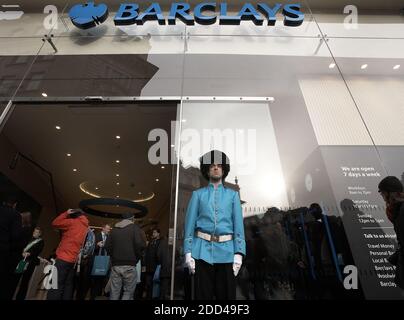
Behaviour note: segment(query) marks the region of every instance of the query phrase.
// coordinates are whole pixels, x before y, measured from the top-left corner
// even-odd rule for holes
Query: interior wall
[[[16,184],[18,187],[30,196],[42,206],[42,208],[37,225],[43,229],[43,237],[45,240],[45,246],[41,256],[46,258],[51,254],[53,249],[58,245],[59,239],[58,233],[52,228],[51,224],[55,216],[55,212],[50,184],[47,182],[45,177],[30,164],[26,161],[22,159],[19,160],[17,167],[13,171],[9,167],[10,163],[18,150],[15,147],[4,134],[0,134],[0,150],[1,154],[0,161],[0,171]]]

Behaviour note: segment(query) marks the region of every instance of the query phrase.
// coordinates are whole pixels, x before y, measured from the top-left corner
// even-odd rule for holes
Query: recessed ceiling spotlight
[[[159,179],[157,178],[154,180],[157,182],[159,182]]]
[[[363,64],[361,67],[362,70],[366,69],[368,66],[367,64]]]
[[[117,174],[116,173],[116,177],[119,177],[121,175]]]
[[[336,64],[335,63],[331,63],[329,66],[330,70],[331,69],[335,68]]]
[[[75,172],[77,172],[77,169],[75,168],[72,170]]]
[[[120,139],[121,137],[118,135],[117,134],[116,139]]]
[[[117,181],[116,185],[120,185],[119,181],[118,183]]]
[[[60,126],[56,126],[54,127],[58,130],[61,130],[61,127]]]
[[[69,153],[67,153],[67,157],[71,157],[71,154]]]
[[[41,96],[45,97],[49,97],[48,96],[45,92],[41,94],[43,95]]]
[[[161,169],[165,169],[165,166],[161,166]]]
[[[117,160],[114,162],[119,163],[120,163],[120,160]]]
[[[392,68],[395,70],[399,69],[401,66],[400,65],[396,65]]]

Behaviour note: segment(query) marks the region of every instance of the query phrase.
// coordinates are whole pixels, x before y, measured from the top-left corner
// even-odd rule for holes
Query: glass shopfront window
[[[391,226],[385,223],[384,205],[377,192],[377,185],[387,173],[380,159],[372,137],[344,78],[336,67],[339,61],[333,59],[330,51],[322,39],[311,38],[231,37],[227,38],[191,36],[185,53],[184,92],[180,161],[179,204],[177,232],[178,244],[176,256],[181,256],[181,244],[184,240],[183,228],[188,202],[192,191],[206,185],[206,181],[198,174],[198,157],[212,149],[223,150],[230,158],[233,165],[227,181],[229,186],[240,192],[244,214],[247,248],[244,267],[238,280],[238,299],[256,299],[377,298],[382,297],[399,298],[399,290],[387,286],[380,278],[379,266],[369,252],[370,245],[378,245],[394,250],[394,240],[390,240]],[[176,297],[189,298],[190,279],[181,277],[183,259],[176,263],[177,268]],[[352,265],[356,266],[359,277],[358,289],[350,291],[343,285],[346,274]],[[378,228],[384,240],[374,244],[368,240],[369,231]],[[202,102],[186,101],[196,95],[204,97]],[[221,96],[232,97],[232,102],[219,101]],[[200,152],[191,153],[191,144]],[[248,130],[253,132],[249,142]],[[364,217],[372,217],[368,222]]]
[[[241,21],[240,25],[187,25],[179,21],[174,25],[149,21],[142,25],[115,26],[113,16],[120,6],[114,1],[104,1],[110,8],[109,18],[102,24],[83,31],[70,22],[69,11],[74,4],[66,1],[57,2],[57,15],[42,14],[45,4],[39,1],[28,6],[21,20],[0,21],[0,112],[12,101],[12,106],[0,125],[0,189],[18,194],[24,201],[19,210],[32,212],[35,224],[43,226],[46,239],[45,255],[50,255],[60,239],[51,226],[52,219],[66,208],[77,208],[84,199],[114,199],[118,202],[92,207],[100,213],[89,215],[92,227],[98,228],[107,223],[114,225],[127,209],[118,200],[135,202],[147,208],[148,214],[136,220],[148,236],[158,226],[165,241],[165,266],[163,274],[167,299],[191,299],[194,284],[184,263],[184,229],[188,205],[192,192],[208,184],[199,171],[199,157],[213,148],[228,154],[231,169],[224,185],[240,195],[247,252],[237,279],[237,299],[278,300],[347,299],[399,299],[403,294],[394,286],[392,266],[384,259],[398,247],[393,228],[386,216],[384,203],[376,186],[385,175],[394,175],[404,180],[404,170],[400,161],[403,151],[403,42],[399,34],[401,17],[365,12],[357,25],[347,22],[344,8],[311,1],[301,7],[305,21],[298,27],[285,26],[281,9],[274,25],[256,25],[251,21]],[[144,269],[136,297],[142,299],[151,293],[144,287],[153,272]],[[168,161],[150,162],[150,154],[156,151],[159,157],[167,155]],[[171,3],[164,1],[160,4],[166,15]],[[241,9],[236,5],[229,5],[230,15]],[[161,135],[167,138],[163,141],[150,139]],[[146,2],[140,8],[144,9],[152,2]]]
[[[89,216],[90,226],[97,234],[107,223],[114,229],[125,213],[134,213],[136,222],[142,229],[147,239],[151,241],[152,230],[160,228],[161,241],[159,258],[164,257],[162,276],[167,278],[166,294],[169,295],[169,282],[171,259],[168,239],[170,220],[173,215],[172,197],[175,192],[173,181],[176,167],[169,164],[161,165],[152,165],[148,159],[148,150],[152,143],[148,135],[156,127],[170,132],[171,122],[175,120],[177,105],[173,103],[157,103],[144,105],[139,103],[107,105],[84,104],[16,105],[0,136],[1,168],[1,184],[2,196],[12,193],[21,198],[28,199],[17,208],[32,213],[33,217],[32,227],[39,226],[43,229],[45,244],[42,256],[48,260],[58,245],[58,234],[51,225],[55,217],[68,209],[80,208],[86,211],[91,210]],[[83,261],[75,299],[94,298],[93,294],[92,259],[87,259]],[[138,286],[136,297],[142,299],[146,273],[151,270],[142,270],[141,277],[143,284]],[[33,293],[30,298],[36,299],[41,298]],[[144,258],[142,258],[142,265],[147,267]],[[83,201],[91,202],[88,206]]]
[[[377,173],[383,176],[395,176],[402,181],[404,168],[401,162],[404,141],[400,138],[403,121],[401,101],[402,97],[403,73],[401,69],[403,58],[399,48],[404,44],[400,39],[379,39],[370,37],[361,39],[330,39],[328,43],[346,83],[347,89],[352,96],[358,111],[372,139],[372,143],[377,153],[377,157],[381,167],[381,171],[373,170],[374,166],[371,159],[363,156],[362,164],[368,167],[369,177],[376,181],[382,179]],[[392,219],[388,217],[383,199],[376,189],[367,189],[354,194],[353,201],[360,205],[361,217],[364,213],[369,217],[361,220],[362,228],[368,247],[365,253],[375,257],[389,257],[398,245]],[[377,297],[378,293],[389,290],[388,297],[402,297],[394,282],[395,273],[392,265],[383,259],[373,258],[373,271],[378,278],[373,281],[378,289],[369,289],[369,298]]]

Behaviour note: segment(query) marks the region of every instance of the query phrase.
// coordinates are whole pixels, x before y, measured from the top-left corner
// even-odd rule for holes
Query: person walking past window
[[[388,259],[390,263],[396,266],[395,275],[395,282],[398,287],[404,290],[404,198],[403,185],[399,179],[393,176],[388,176],[379,183],[379,192],[386,204],[386,213],[388,218],[393,224],[397,237],[398,247],[396,252]]]
[[[112,228],[109,224],[105,224],[102,228],[101,232],[96,234],[96,240],[95,238],[96,245],[96,249],[95,247],[93,259],[98,255],[109,255],[105,248],[105,244],[110,233]],[[91,276],[91,289],[90,300],[95,300],[96,297],[101,295],[102,291],[105,286],[107,282],[107,276]]]
[[[111,263],[112,265],[110,279],[111,286],[110,293],[110,300],[123,300],[132,300],[136,289],[137,279],[136,267],[136,265],[141,257],[145,247],[145,241],[142,236],[142,232],[139,226],[134,223],[134,216],[131,214],[124,214],[123,220],[117,223],[106,241],[105,247],[111,258]],[[123,289],[122,298],[121,295],[121,290]]]
[[[83,211],[78,209],[76,210],[70,209],[58,216],[52,223],[53,227],[61,231],[62,233],[62,237],[59,245],[56,251],[56,261],[55,265],[57,272],[57,289],[49,289],[47,297],[48,300],[71,300],[73,296],[74,287],[75,265],[78,260],[80,251],[85,241],[89,226],[89,222]]]
[[[40,227],[36,227],[33,232],[32,238],[31,240],[24,249],[22,253],[23,258],[28,264],[27,268],[23,273],[21,277],[21,282],[16,296],[16,300],[25,300],[26,295],[28,290],[29,283],[36,266],[40,264],[39,256],[44,248],[44,242],[42,238],[42,231]]]

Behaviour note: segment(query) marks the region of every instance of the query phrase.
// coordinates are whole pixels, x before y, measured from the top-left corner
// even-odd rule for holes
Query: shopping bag
[[[29,262],[26,261],[25,258],[19,262],[15,270],[16,275],[17,274],[21,274],[25,272],[28,266]]]
[[[106,276],[108,273],[110,265],[110,256],[104,255],[98,255],[94,257],[94,260],[91,275],[94,276]],[[101,250],[100,248],[100,252],[101,254]]]

